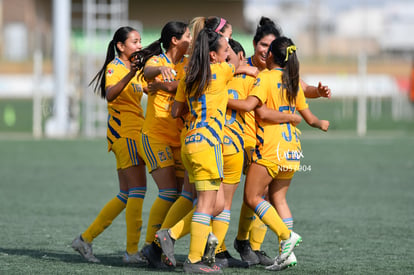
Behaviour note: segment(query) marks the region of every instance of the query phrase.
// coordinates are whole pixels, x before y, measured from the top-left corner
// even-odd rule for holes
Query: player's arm
[[[174,95],[176,92],[178,85],[179,81],[165,82],[163,82],[155,78],[154,81],[149,82],[148,85],[148,92],[151,94],[153,94],[159,90],[166,91],[164,92],[170,93]]]
[[[162,75],[164,82],[169,82],[174,81],[176,73],[172,68],[165,66],[145,66],[144,71],[144,78],[149,81],[153,80],[156,76],[161,75]]]
[[[285,123],[289,123],[293,125],[294,126],[298,125],[301,121],[302,117],[297,114],[291,114],[285,113],[272,109],[268,108],[264,103],[262,106],[256,108],[255,111],[255,116],[256,116],[262,121],[274,124]]]
[[[304,92],[306,98],[318,98],[320,97],[331,98],[331,91],[329,87],[325,85],[321,85],[323,84],[320,82],[319,82],[317,87],[309,85],[301,79],[300,81],[300,85],[301,85]]]
[[[106,88],[106,98],[108,102],[111,102],[117,98],[135,75],[138,69],[137,63],[135,62],[131,62],[131,65],[130,70],[119,82],[114,85],[108,86]]]
[[[229,99],[228,101],[227,108],[233,109],[237,111],[249,112],[256,108],[259,104],[261,104],[260,100],[255,96],[248,96],[247,98],[243,100]]]
[[[330,122],[326,120],[321,120],[312,113],[309,108],[305,108],[307,109],[299,110],[297,111],[300,113],[307,123],[309,125],[312,127],[320,129],[325,132],[328,130]]]
[[[172,106],[171,113],[171,114],[173,118],[177,118],[184,115],[189,112],[187,104],[185,102],[175,101],[174,102]]]
[[[235,74],[244,74],[249,75],[253,77],[257,77],[259,71],[256,67],[245,65],[239,65],[236,69]]]

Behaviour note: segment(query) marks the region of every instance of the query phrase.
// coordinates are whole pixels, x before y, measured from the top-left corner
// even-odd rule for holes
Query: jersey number
[[[228,121],[226,116],[225,124],[227,125],[231,125],[236,119],[237,111],[233,110],[231,110],[231,114],[230,121],[229,119]],[[228,89],[228,94],[230,95],[232,94],[234,99],[238,99],[238,95],[237,91],[232,89]]]
[[[201,105],[201,116],[200,120],[195,126],[195,128],[199,128],[204,127],[207,125],[206,118],[207,109],[206,102],[206,98],[205,94],[203,94],[197,99],[193,98],[195,97],[190,97],[189,100],[190,110],[191,114],[195,117],[194,121],[197,121],[198,117],[198,115],[194,109],[193,103],[195,102],[199,102]],[[194,129],[194,123],[196,122],[192,122],[190,126],[190,129]]]
[[[291,127],[290,123],[281,123],[281,125],[286,124],[287,128],[287,134],[286,132],[282,132],[282,135],[285,140],[289,142],[292,141],[292,136]],[[295,107],[287,106],[280,106],[279,109],[280,112],[287,111],[291,111],[292,113],[292,115],[295,111]]]

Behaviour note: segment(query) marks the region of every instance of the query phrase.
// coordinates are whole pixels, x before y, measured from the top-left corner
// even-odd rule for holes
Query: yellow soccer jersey
[[[134,139],[137,139],[142,128],[144,121],[143,109],[140,102],[143,94],[143,88],[147,86],[146,82],[141,78],[134,77],[131,80],[115,100],[107,103],[108,113],[107,132],[108,150],[111,150],[112,146],[116,139],[123,137]],[[115,58],[112,62],[107,65],[105,77],[106,87],[117,84],[124,76],[130,72],[130,69],[126,67],[124,63],[119,58]]]
[[[256,142],[256,133],[255,116],[254,111],[250,111],[252,112],[246,112],[245,115],[245,141],[250,141],[250,142],[255,144]],[[252,61],[252,57],[248,57],[250,58],[247,58],[247,65],[255,67],[254,66]]]
[[[288,169],[298,170],[302,154],[301,147],[296,128],[289,123],[274,124],[263,122],[256,118],[256,134],[257,138],[256,149],[253,155],[253,160],[263,159],[268,160]],[[282,71],[278,69],[264,71],[259,74],[256,81],[255,86],[249,95],[255,96],[264,104],[269,108],[286,113],[293,113],[297,110],[302,110],[308,108],[302,87],[300,87],[294,103],[291,107],[287,101],[286,92],[282,85]]]
[[[245,130],[245,113],[241,113],[231,109],[227,109],[226,116],[224,131],[223,148],[223,155],[227,155],[234,154],[238,152],[243,151],[244,146]],[[255,81],[254,77],[243,74],[239,74],[234,76],[227,86],[229,98],[236,99],[245,99],[252,88]],[[254,116],[253,118],[253,124],[254,122]]]
[[[175,100],[179,102],[186,102],[190,111],[186,118],[185,127],[183,130],[185,133],[184,143],[182,146],[182,152],[191,154],[205,150],[212,146],[222,144],[223,138],[223,127],[225,120],[226,109],[228,98],[228,93],[226,87],[227,83],[232,79],[236,68],[232,65],[224,62],[210,65],[212,75],[211,82],[200,98],[196,99],[190,96],[189,99],[185,94],[185,78],[181,79],[176,94]]]
[[[142,131],[143,133],[151,138],[154,138],[167,144],[174,147],[180,146],[180,122],[171,117],[171,107],[174,100],[174,95],[165,91],[159,90],[154,94],[148,95],[147,109],[144,123]],[[182,76],[188,61],[187,57],[183,57],[176,65],[172,63],[164,53],[160,55],[151,57],[147,62],[145,66],[165,66],[170,67],[177,72],[177,76],[175,80],[177,80]],[[162,81],[163,81],[162,76],[157,76]]]

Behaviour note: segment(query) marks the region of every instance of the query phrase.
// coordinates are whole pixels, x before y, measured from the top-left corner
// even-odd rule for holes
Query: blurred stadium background
[[[249,55],[253,53],[252,36],[261,15],[270,17],[280,25],[285,35],[293,38],[299,49],[302,79],[316,86],[319,80],[332,88],[332,100],[309,100],[312,111],[332,121],[331,130],[342,130],[364,135],[371,130],[413,131],[413,108],[414,92],[411,84],[413,67],[414,39],[410,34],[414,28],[414,3],[408,0],[388,1],[351,1],[305,0],[214,0],[196,1],[186,0],[176,1],[160,0],[155,3],[148,1],[106,0],[1,0],[0,5],[0,136],[21,135],[39,137],[97,137],[105,135],[106,123],[106,103],[93,93],[88,84],[102,63],[107,45],[115,29],[122,25],[130,25],[138,29],[142,34],[144,46],[159,38],[160,28],[169,20],[179,20],[188,21],[195,16],[215,15],[225,17],[232,23],[234,31],[233,37],[241,42]]]
[[[106,152],[106,104],[87,85],[102,64],[108,43],[117,27],[130,24],[141,32],[144,46],[159,38],[161,27],[169,20],[187,21],[196,16],[218,15],[227,18],[233,26],[233,37],[242,43],[249,56],[253,53],[252,38],[260,15],[268,16],[280,25],[286,36],[292,37],[298,47],[301,63],[301,75],[309,84],[316,85],[320,81],[332,88],[332,99],[308,100],[312,111],[320,117],[331,121],[330,131],[324,133],[300,124],[305,158],[302,163],[310,169],[295,176],[288,198],[295,217],[295,227],[304,237],[303,247],[297,250],[299,265],[287,272],[294,274],[413,274],[414,262],[413,216],[414,188],[412,182],[414,167],[414,91],[413,87],[414,25],[414,4],[412,0],[350,0],[344,1],[322,0],[157,0],[0,0],[0,237],[0,274],[11,274],[138,274],[159,274],[153,270],[129,268],[121,264],[121,256],[125,247],[125,220],[120,216],[94,244],[94,251],[103,262],[99,265],[85,264],[69,245],[74,236],[87,227],[103,205],[118,189],[114,157]],[[243,188],[239,188],[235,196],[227,246],[232,256],[238,256],[231,244],[236,233]],[[143,212],[144,224],[157,191],[151,177],[147,175],[148,189]],[[262,249],[274,256],[274,235],[268,233]],[[245,270],[224,270],[228,274],[259,274],[264,268],[256,267]],[[188,250],[188,238],[177,245],[177,251],[184,259]]]

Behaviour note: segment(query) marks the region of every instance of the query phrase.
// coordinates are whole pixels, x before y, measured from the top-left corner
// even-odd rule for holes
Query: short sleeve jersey
[[[147,86],[146,82],[141,78],[133,77],[116,99],[107,103],[108,114],[107,129],[108,150],[111,150],[112,146],[116,139],[123,137],[134,139],[137,139],[144,123],[144,116],[141,104],[141,99],[143,95],[143,88]],[[106,85],[105,89],[116,84],[131,71],[125,65],[120,58],[115,58],[112,62],[107,65],[105,76]]]
[[[245,130],[245,121],[246,113],[242,112],[238,112],[231,109],[227,109],[225,125],[224,130],[223,151],[223,155],[229,155],[237,153],[243,150],[244,146]],[[252,88],[255,81],[254,77],[243,74],[236,74],[228,84],[227,87],[229,98],[234,99],[245,99]]]
[[[173,94],[160,90],[153,94],[148,95],[147,109],[142,132],[148,136],[156,139],[174,147],[180,146],[180,123],[181,122],[171,117],[171,109],[174,98]],[[145,66],[166,66],[174,69],[177,73],[176,80],[178,81],[182,76],[188,61],[187,57],[183,57],[177,64],[172,63],[164,53],[160,55],[151,57],[147,62]],[[162,76],[159,74],[158,78],[163,81]]]
[[[301,147],[296,128],[289,123],[274,124],[261,121],[257,119],[256,130],[256,134],[257,140],[255,152],[253,154],[253,160],[264,159],[274,162],[280,166],[295,170],[299,170],[300,158],[302,155]],[[286,113],[293,113],[297,110],[305,110],[308,106],[302,88],[300,87],[294,103],[290,105],[286,96],[286,91],[283,87],[282,82],[282,73],[281,69],[274,69],[261,72],[258,76],[254,87],[250,94],[251,96],[255,96],[264,104],[269,108]]]
[[[185,95],[185,78],[181,79],[176,94],[175,100],[179,102],[186,102],[189,108],[189,112],[186,117],[185,126],[183,130],[184,140],[182,147],[182,153],[193,153],[203,151],[214,145],[222,144],[223,138],[223,129],[225,121],[225,116],[228,99],[228,92],[226,88],[227,83],[232,79],[236,68],[232,65],[225,62],[219,63],[211,64],[211,81],[202,95],[198,99],[191,95],[193,92],[190,93],[190,98]]]

